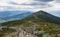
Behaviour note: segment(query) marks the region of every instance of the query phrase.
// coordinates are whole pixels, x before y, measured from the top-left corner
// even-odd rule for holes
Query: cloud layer
[[[46,2],[50,2],[55,0],[35,0],[37,1]]]
[[[31,10],[33,11],[36,10],[34,11],[43,10],[47,11],[48,9],[48,11],[55,10],[60,10],[60,6],[59,3],[60,5],[60,0],[0,0],[0,11],[8,11],[6,10],[11,11],[12,11],[16,10],[14,11],[19,10]]]

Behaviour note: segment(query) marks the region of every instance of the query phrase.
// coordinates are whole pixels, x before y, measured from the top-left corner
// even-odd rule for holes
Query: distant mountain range
[[[19,20],[23,19],[31,14],[32,14],[32,12],[24,11],[16,11],[18,12],[12,11],[8,11],[4,12],[0,12],[1,16],[0,14],[0,23],[7,22],[8,21]]]
[[[0,11],[0,17],[3,18],[12,16],[24,13],[29,12],[31,11]]]
[[[23,19],[28,16],[32,14],[31,12],[25,12],[27,13],[23,13],[12,16],[8,17],[5,17],[4,19],[9,21],[10,19],[10,21],[13,20],[19,20]]]

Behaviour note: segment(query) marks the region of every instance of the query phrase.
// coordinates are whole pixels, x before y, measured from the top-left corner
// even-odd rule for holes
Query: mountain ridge
[[[42,12],[42,11],[39,11],[28,16],[29,16],[21,20],[8,21],[9,22],[1,23],[2,26],[7,26],[7,27],[18,27],[18,29],[20,29],[20,26],[25,31],[29,32],[29,33],[36,35],[37,37],[41,37],[41,34],[42,34],[42,36],[45,34],[48,36],[49,35],[49,37],[52,36],[53,33],[53,37],[55,36],[58,36],[58,34],[60,34],[60,18],[54,16],[45,12],[45,11]],[[57,20],[56,19],[57,19]],[[21,31],[20,32],[21,32]],[[48,35],[47,34],[48,34]]]
[[[30,17],[28,17],[27,19],[30,18],[30,19],[34,17],[33,21],[34,19],[36,20],[37,19],[39,21],[40,20],[40,21],[43,20],[44,21],[45,20],[46,22],[55,22],[55,23],[59,23],[60,24],[60,21],[59,22],[60,18],[50,14],[52,15],[41,10],[41,11],[36,12],[32,14]],[[35,18],[37,18],[35,19]],[[40,20],[40,19],[42,19]]]
[[[41,22],[45,23],[43,22],[49,23],[60,24],[60,18],[57,17],[47,13],[43,11],[40,11],[36,12],[32,14],[21,20],[8,21],[9,22],[1,23],[4,24],[6,23],[8,25],[10,23],[14,24],[13,25],[13,27],[15,23],[20,24],[21,22],[21,24],[25,22],[31,21],[32,22]]]

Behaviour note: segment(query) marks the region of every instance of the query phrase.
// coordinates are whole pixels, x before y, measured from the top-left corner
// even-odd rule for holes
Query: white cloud
[[[26,10],[24,9],[29,10],[30,10],[34,8],[33,6],[29,6],[23,5],[18,5],[10,4],[11,1],[17,3],[17,4],[28,3],[33,2],[30,0],[4,0],[0,1],[0,11],[11,10]]]
[[[50,2],[48,3],[52,5],[52,7],[44,8],[41,10],[49,11],[53,11],[60,10],[60,3],[58,3],[56,1]]]
[[[42,9],[42,10],[60,10],[60,5],[59,5],[60,3],[57,3],[56,0],[51,2],[48,2],[49,5],[51,5],[51,7],[48,7],[48,5],[44,5],[43,9],[42,7],[40,7],[41,5],[36,5],[35,7],[34,5],[21,5],[25,3],[25,4],[32,4],[32,3],[35,3],[36,4],[36,3],[39,4],[38,2],[40,1],[34,1],[34,0],[0,0],[0,11],[5,11],[5,10],[31,10],[34,11],[35,10],[35,11],[38,11],[38,10]],[[13,2],[13,3],[10,3]],[[41,2],[44,3],[44,2]],[[46,2],[45,2],[46,3]],[[41,3],[40,3],[41,4]],[[46,7],[46,8],[45,7]]]

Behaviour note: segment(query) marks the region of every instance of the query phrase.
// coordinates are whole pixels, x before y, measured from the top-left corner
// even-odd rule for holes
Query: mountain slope
[[[43,11],[39,11],[37,12],[32,14],[31,16],[27,18],[28,20],[37,21],[41,21],[54,23],[60,24],[60,18],[50,14]]]
[[[18,20],[6,22],[1,24],[2,25],[10,26],[11,28],[11,26],[16,27],[21,27],[28,32],[32,34],[34,34],[38,36],[38,37],[42,37],[40,35],[40,31],[42,31],[42,33],[46,32],[44,33],[50,34],[54,34],[55,35],[60,34],[60,18],[57,17],[47,13],[43,11],[39,11],[34,13],[22,20]],[[44,31],[45,32],[43,32],[43,31]],[[36,33],[35,34],[35,32],[36,32]]]

